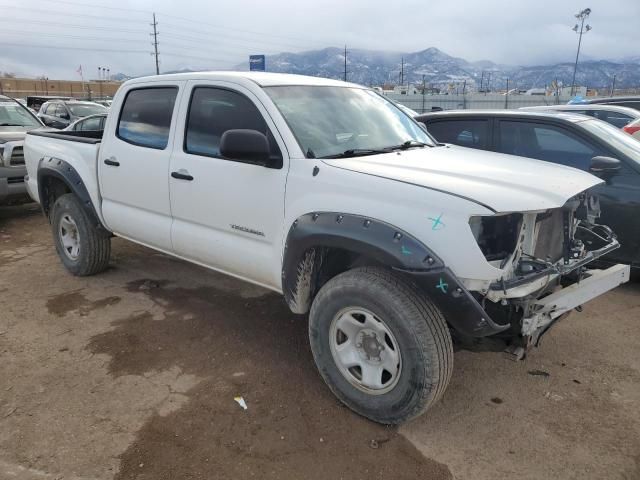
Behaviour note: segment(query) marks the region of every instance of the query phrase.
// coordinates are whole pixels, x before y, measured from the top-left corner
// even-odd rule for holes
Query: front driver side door
[[[225,82],[195,82],[190,82],[185,97],[189,95],[190,100],[182,104],[175,151],[171,160],[170,177],[171,208],[173,217],[172,240],[176,254],[188,259],[271,288],[280,288],[280,263],[283,228],[285,187],[288,165],[288,155],[272,120],[260,100],[246,88]],[[221,157],[219,149],[221,136],[229,129],[256,129],[268,136],[272,156],[280,168],[272,168]]]

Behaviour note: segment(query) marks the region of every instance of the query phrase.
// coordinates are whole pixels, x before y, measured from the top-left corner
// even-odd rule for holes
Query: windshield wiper
[[[350,149],[338,154],[329,155],[320,157],[324,159],[343,158],[349,158],[353,157],[370,155],[390,153],[392,149],[388,148],[381,149]]]
[[[410,140],[408,140],[401,144],[389,147],[387,148],[390,150],[406,150],[410,148],[421,148],[427,146],[433,146],[431,145],[426,143]]]

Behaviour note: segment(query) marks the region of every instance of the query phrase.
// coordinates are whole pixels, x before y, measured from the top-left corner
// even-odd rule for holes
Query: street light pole
[[[576,23],[572,30],[579,34],[579,39],[575,63],[574,66],[573,76],[571,86],[571,96],[575,95],[575,80],[577,68],[583,33],[586,33],[592,29],[592,27],[588,23],[585,27],[585,21],[589,16],[591,12],[591,8],[586,8],[574,16],[580,21],[580,26]]]

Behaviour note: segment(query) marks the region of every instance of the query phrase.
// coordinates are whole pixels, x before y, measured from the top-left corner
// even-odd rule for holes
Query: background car
[[[39,111],[38,116],[43,123],[48,126],[59,129],[64,129],[72,123],[82,118],[92,115],[107,112],[107,108],[94,102],[78,101],[53,100],[43,104]]]
[[[23,150],[23,141],[27,131],[43,127],[42,123],[25,106],[9,97],[0,95],[0,204],[28,198],[24,179],[26,172]]]
[[[104,124],[108,113],[99,113],[101,114],[91,115],[78,120],[67,127],[63,130],[70,131],[100,131],[104,130]]]
[[[640,119],[638,119],[626,125],[623,129],[623,130],[634,138],[640,141]]]
[[[622,106],[637,109],[635,110],[640,110],[640,96],[628,96],[624,97],[620,96],[621,97],[611,97],[591,99],[586,101],[587,104],[602,104]]]
[[[602,213],[599,221],[611,227],[619,237],[621,248],[611,253],[608,260],[628,263],[635,267],[640,267],[640,158],[640,143],[616,127],[596,119],[577,114],[522,111],[467,110],[434,113],[419,115],[416,120],[424,123],[430,133],[440,142],[537,159],[591,171],[601,176],[607,182],[594,188],[600,199]],[[599,164],[612,163],[606,171],[594,172],[594,157]],[[514,165],[514,175],[517,175],[517,165]]]
[[[587,104],[581,105],[578,104],[574,105],[556,105],[529,107],[523,107],[519,110],[530,111],[547,111],[566,112],[585,115],[593,117],[611,124],[619,128],[623,128],[630,123],[640,119],[640,110],[636,110],[632,108],[614,105],[602,104]]]

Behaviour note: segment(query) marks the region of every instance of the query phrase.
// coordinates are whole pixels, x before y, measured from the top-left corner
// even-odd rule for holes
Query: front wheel
[[[55,246],[59,257],[66,268],[73,274],[79,276],[86,276],[95,274],[104,270],[108,267],[110,255],[110,237],[106,232],[100,231],[96,223],[92,221],[76,196],[72,193],[59,196],[52,207],[51,216],[51,223]]]
[[[311,347],[316,364],[327,385],[340,400],[357,413],[377,422],[387,424],[398,424],[421,414],[441,397],[450,379],[453,365],[453,347],[447,324],[439,311],[413,284],[400,275],[381,268],[366,267],[347,271],[335,277],[324,285],[314,300],[310,314],[309,332]]]

